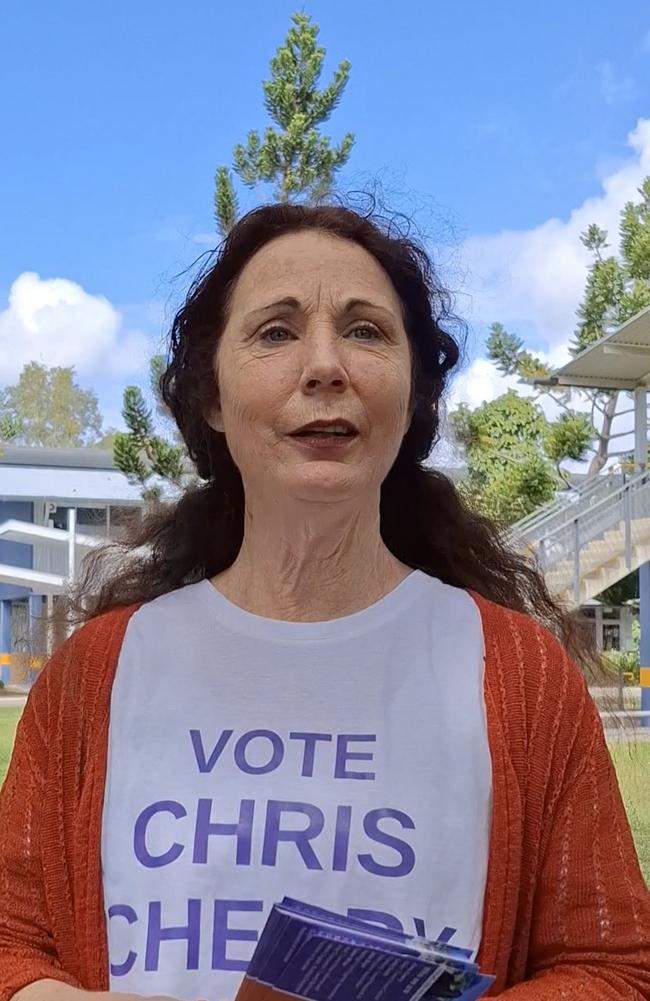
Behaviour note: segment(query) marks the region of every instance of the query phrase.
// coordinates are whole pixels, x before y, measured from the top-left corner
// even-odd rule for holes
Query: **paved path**
[[[618,695],[618,690],[617,686],[603,687],[593,687],[589,686],[589,691],[591,695],[595,700],[606,697],[615,701]],[[641,697],[641,688],[638,686],[624,686],[623,690],[626,701],[631,701],[635,700],[640,703]]]
[[[645,743],[650,742],[650,728],[637,726],[632,728],[626,727],[622,727],[618,729],[610,728],[605,728],[605,734],[606,738],[609,743]]]
[[[4,708],[20,708],[24,707],[26,700],[26,696],[0,696],[0,711]]]

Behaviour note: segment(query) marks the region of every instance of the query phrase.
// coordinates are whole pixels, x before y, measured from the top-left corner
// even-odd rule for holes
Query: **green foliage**
[[[230,171],[225,167],[221,166],[217,170],[215,178],[215,187],[214,204],[217,227],[222,237],[226,236],[235,224],[238,214],[238,202]]]
[[[544,377],[550,374],[550,368],[538,358],[524,349],[522,340],[514,335],[510,334],[500,323],[495,323],[491,326],[487,344],[488,358],[496,363],[497,367],[502,374],[507,375],[517,374],[526,379],[531,379]]]
[[[599,340],[619,322],[619,305],[625,290],[625,278],[623,268],[617,259],[612,256],[603,259],[597,255],[589,272],[583,298],[577,310],[578,324],[571,350],[575,356],[593,343]]]
[[[146,440],[153,435],[152,417],[151,412],[144,399],[142,392],[138,387],[130,386],[125,389],[123,403],[123,416],[135,443],[143,447]]]
[[[9,442],[17,437],[20,429],[20,425],[16,419],[9,415],[5,414],[0,416],[0,441]]]
[[[634,683],[638,685],[640,677],[640,624],[638,618],[632,620],[632,649],[624,651],[614,650],[609,650],[604,653],[604,660],[616,674],[621,673],[630,673],[634,675]]]
[[[611,253],[608,233],[595,224],[590,224],[580,238],[593,257],[576,317],[577,322],[570,348],[573,355],[577,355],[650,304],[650,176],[639,189],[640,202],[626,204],[620,216],[618,254]],[[557,472],[562,476],[561,463],[567,459],[583,460],[592,454],[588,475],[596,475],[609,459],[623,455],[612,450],[613,424],[617,410],[619,393],[600,390],[578,390],[547,385],[536,385],[536,395],[547,394],[565,411],[561,417],[550,424],[541,441],[545,456],[555,464]],[[551,373],[549,367],[525,348],[523,340],[496,322],[491,328],[487,343],[487,355],[504,375],[517,375],[526,383],[547,378]],[[576,412],[570,405],[575,396],[591,405],[590,419]],[[593,427],[598,414],[599,427]]]
[[[246,142],[237,144],[233,152],[233,170],[246,187],[271,184],[275,198],[281,201],[304,200],[313,203],[330,192],[336,172],[348,161],[354,141],[353,134],[346,134],[338,146],[320,131],[339,103],[349,78],[350,62],[341,62],[327,86],[319,88],[326,52],[318,43],[319,27],[305,14],[294,12],[285,41],[279,47],[270,63],[270,78],[263,82],[264,106],[271,120],[261,137],[257,130],[249,131]],[[160,484],[152,485],[152,476],[179,485],[188,462],[181,440],[172,432],[172,441],[154,431],[152,413],[139,389],[130,386],[125,392],[123,412],[129,432],[117,436],[114,445],[115,462],[129,477],[141,485],[145,499],[155,499],[160,496]],[[238,200],[231,170],[221,165],[215,174],[214,211],[217,230],[225,238],[236,222],[239,212]],[[160,379],[166,360],[157,355],[151,362],[150,386],[155,400],[156,416],[166,419],[169,415],[160,395]]]
[[[503,524],[510,524],[551,500],[559,486],[558,478],[545,451],[545,440],[548,434],[548,423],[540,407],[532,399],[520,396],[512,390],[493,401],[485,403],[473,411],[463,404],[449,417],[455,440],[463,448],[467,467],[466,476],[461,488],[467,500],[478,510]]]
[[[109,451],[114,451],[115,442],[117,437],[120,433],[117,429],[112,427],[107,429],[99,440],[94,443],[94,447]]]
[[[627,202],[621,214],[619,229],[619,254],[603,257],[602,253],[608,246],[608,234],[593,223],[581,237],[583,244],[595,255],[588,277],[584,295],[578,310],[578,324],[572,349],[577,354],[650,304],[650,289],[647,284],[650,277],[650,177],[646,177],[638,191],[640,198],[639,203]]]
[[[557,465],[567,459],[581,461],[585,459],[592,441],[596,435],[596,431],[591,422],[585,414],[564,412],[556,421],[548,423],[543,439],[544,450],[549,459]]]
[[[262,138],[257,130],[250,130],[245,144],[236,144],[233,153],[233,169],[246,186],[254,187],[260,184],[272,184],[277,201],[305,200],[315,201],[330,193],[335,173],[348,161],[355,137],[348,132],[338,146],[320,132],[320,127],[327,122],[340,101],[349,77],[351,65],[347,60],[340,63],[328,85],[319,90],[319,85],[326,52],[317,42],[319,27],[305,14],[294,12],[286,39],[271,60],[269,80],[263,82],[264,104],[273,124],[266,127]],[[215,215],[219,231],[225,236],[232,227],[238,215],[237,198],[228,168],[219,167],[215,181]]]
[[[181,446],[167,441],[156,432],[151,409],[148,405],[140,388],[131,385],[125,389],[122,412],[128,431],[116,434],[113,451],[115,464],[130,480],[141,485],[143,499],[150,501],[158,500],[161,495],[161,486],[158,480],[168,481],[177,487],[182,486],[187,468],[186,454]],[[158,387],[162,361],[158,355],[151,360],[150,381],[152,388]],[[162,401],[158,399],[158,405],[162,406]]]
[[[45,447],[76,447],[94,444],[102,437],[102,420],[96,395],[93,391],[80,389],[75,380],[75,372],[73,367],[59,367],[49,368],[37,362],[30,362],[24,367],[16,384],[0,391],[0,437],[12,440],[15,444]]]
[[[117,433],[114,448],[114,464],[132,480],[144,485],[148,477],[149,471],[142,455],[142,449],[138,444],[135,438],[128,433]]]
[[[162,438],[154,436],[150,439],[149,450],[152,472],[177,484],[181,484],[184,468],[184,459],[183,454],[179,448],[167,442]]]
[[[496,400],[484,403],[473,412],[463,403],[452,416],[452,423],[457,439],[467,452],[474,453],[474,464],[477,469],[488,469],[494,466],[505,467],[511,462],[513,455],[520,457],[535,450],[546,427],[546,420],[540,407],[530,399],[519,396],[513,389]]]
[[[587,249],[593,252],[596,256],[600,257],[600,251],[609,246],[607,242],[608,236],[607,232],[603,230],[596,224],[588,224],[587,230],[580,236],[580,240]]]
[[[638,192],[641,198],[639,203],[628,202],[623,210],[620,227],[621,253],[622,259],[625,263],[628,275],[633,280],[638,280],[645,283],[650,273],[650,177],[646,177]]]

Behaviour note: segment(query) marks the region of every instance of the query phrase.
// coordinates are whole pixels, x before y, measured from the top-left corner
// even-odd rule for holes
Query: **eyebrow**
[[[393,311],[386,307],[370,301],[356,297],[350,299],[345,302],[342,310],[344,314],[351,312],[357,308],[369,308],[383,313],[392,317],[394,316]],[[292,296],[287,296],[252,310],[248,315],[253,316],[260,313],[264,313],[280,307],[287,307],[298,310],[302,308],[298,299]]]
[[[254,308],[248,315],[252,316],[259,313],[266,312],[284,306],[294,309],[300,309],[300,302],[294,297],[290,296],[286,296],[281,299],[272,302],[263,306]]]

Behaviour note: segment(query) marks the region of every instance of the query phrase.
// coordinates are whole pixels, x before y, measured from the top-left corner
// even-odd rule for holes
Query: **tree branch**
[[[595,400],[594,403],[595,408],[601,415],[604,419],[607,415],[606,410],[602,407]]]
[[[609,434],[605,439],[609,441],[613,439],[622,437],[626,437],[633,434],[633,430],[628,430],[628,431]]]
[[[570,416],[574,416],[575,411],[567,404],[562,401],[556,397],[552,396],[553,401],[566,411]]]

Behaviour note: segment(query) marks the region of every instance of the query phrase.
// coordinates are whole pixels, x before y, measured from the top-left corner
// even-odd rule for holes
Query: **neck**
[[[246,610],[265,617],[293,621],[322,621],[351,614],[369,606],[391,591],[412,571],[391,554],[381,539],[378,503],[375,510],[343,510],[336,504],[306,505],[307,511],[285,501],[280,505],[247,506],[243,544],[233,565],[213,579],[214,586],[228,599]]]

